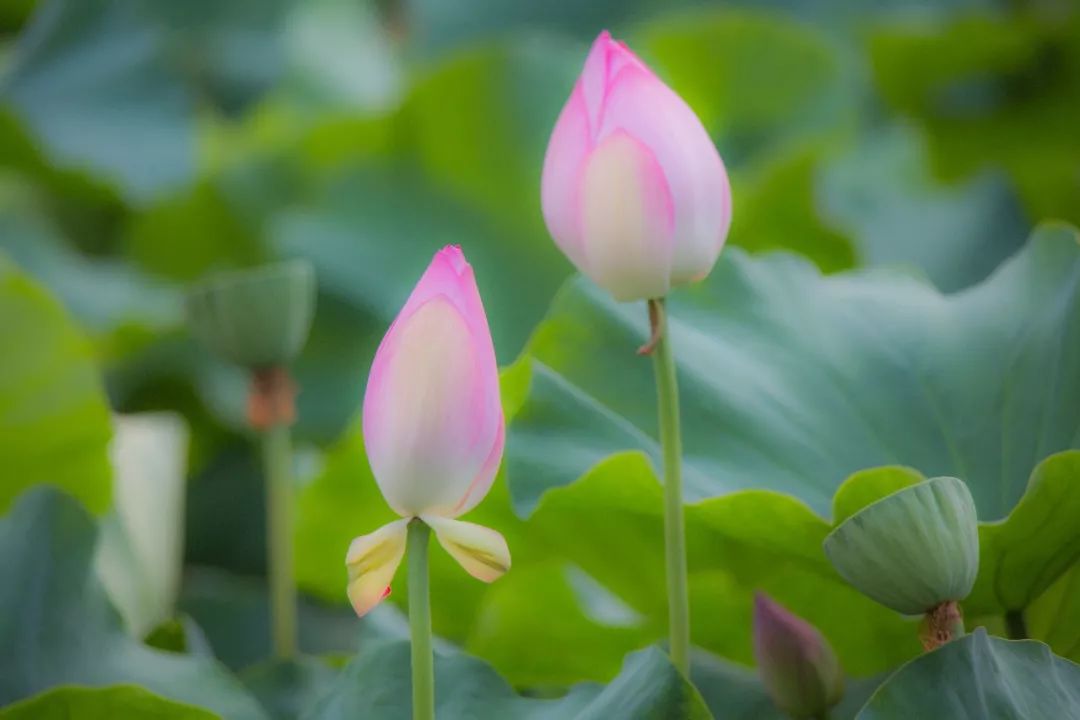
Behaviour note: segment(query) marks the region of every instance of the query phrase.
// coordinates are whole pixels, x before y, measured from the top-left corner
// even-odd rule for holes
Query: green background
[[[165,718],[345,717],[370,710],[370,687],[386,693],[385,718],[405,716],[403,576],[385,606],[358,621],[346,605],[344,555],[350,539],[393,519],[368,470],[357,416],[374,348],[436,249],[459,243],[475,268],[500,362],[508,427],[506,461],[491,494],[469,517],[505,534],[515,567],[491,587],[472,580],[440,550],[433,551],[434,627],[440,638],[440,716],[617,717],[772,717],[751,665],[751,595],[762,589],[822,630],[850,678],[838,717],[852,717],[891,670],[919,654],[916,622],[877,605],[840,580],[820,548],[836,517],[922,477],[955,475],[969,484],[980,518],[980,575],[965,607],[968,623],[1003,635],[1005,612],[1024,612],[1031,635],[1055,653],[975,635],[941,663],[1018,663],[1017,675],[1080,659],[1080,153],[1080,6],[1067,0],[614,1],[386,0],[13,0],[0,7],[0,527],[0,706],[64,685],[0,717],[106,717],[130,707]],[[539,174],[549,133],[594,36],[605,26],[629,43],[696,110],[723,156],[732,181],[735,214],[727,248],[709,279],[671,294],[671,326],[682,393],[695,691],[658,652],[666,627],[656,413],[649,361],[633,354],[647,334],[643,304],[616,304],[579,276],[550,241],[539,210]],[[315,326],[294,370],[298,381],[296,569],[301,588],[301,661],[269,663],[262,486],[255,440],[244,428],[246,377],[199,347],[184,326],[182,298],[187,284],[211,272],[297,256],[312,261],[319,281]],[[117,516],[108,446],[117,413],[177,412],[188,426],[181,560],[159,558],[181,580],[173,614],[147,636],[116,610],[137,602],[106,581],[91,549]],[[935,668],[913,664],[882,687],[860,717],[901,717],[905,688]],[[639,707],[619,707],[627,686],[641,690]]]

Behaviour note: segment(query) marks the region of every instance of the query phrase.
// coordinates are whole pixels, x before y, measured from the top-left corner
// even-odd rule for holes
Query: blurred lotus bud
[[[976,512],[973,500],[965,484],[957,478],[939,477],[903,489],[868,505],[835,528],[824,540],[825,553],[841,576],[859,590],[878,602],[904,614],[913,615],[926,613],[943,604],[963,600],[972,590],[979,564],[979,544]]]
[[[621,42],[614,41],[605,30],[594,42],[581,74],[554,127],[545,158],[542,181],[542,207],[547,226],[556,243],[577,268],[620,301],[663,297],[671,287],[703,279],[712,269],[724,243],[731,221],[731,194],[725,167],[707,132],[690,107]]]
[[[187,295],[187,314],[192,333],[215,354],[235,364],[252,369],[268,368],[286,365],[298,355],[306,341],[314,313],[315,299],[315,280],[313,267],[305,260],[293,260],[251,269],[218,274],[193,287]]]
[[[829,708],[839,702],[843,695],[843,675],[838,661],[830,645],[814,627],[773,601],[763,593],[756,593],[754,604],[754,652],[761,679],[777,707],[794,718],[814,718],[825,717]]]
[[[504,424],[496,360],[487,320],[471,268],[458,247],[447,247],[437,253],[379,346],[370,372],[363,408],[363,430],[368,457],[378,486],[391,508],[404,518],[353,541],[347,556],[350,577],[349,594],[358,615],[366,612],[388,593],[388,585],[404,553],[408,519],[419,518],[432,528],[443,547],[473,576],[490,583],[510,568],[510,555],[505,541],[497,531],[454,519],[476,506],[487,495],[497,472],[504,448]]]

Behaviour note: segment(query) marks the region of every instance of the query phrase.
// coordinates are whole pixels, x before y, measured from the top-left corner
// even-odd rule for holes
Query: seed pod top
[[[939,477],[902,489],[867,506],[844,521],[827,536],[824,542],[825,553],[841,576],[869,597],[899,612],[910,615],[922,614],[946,602],[963,600],[973,588],[979,564],[979,543],[975,505],[966,485],[956,478]]]
[[[580,76],[554,127],[544,162],[541,193],[544,218],[555,242],[580,271],[621,301],[663,297],[672,286],[700,280],[710,272],[725,241],[731,218],[731,194],[725,167],[708,134],[690,107],[626,46],[603,31],[595,41]]]
[[[254,268],[217,274],[194,286],[189,291],[186,300],[187,317],[193,334],[215,354],[235,364],[252,369],[267,368],[286,365],[298,355],[307,338],[314,312],[316,290],[314,271],[309,262],[298,259]]]

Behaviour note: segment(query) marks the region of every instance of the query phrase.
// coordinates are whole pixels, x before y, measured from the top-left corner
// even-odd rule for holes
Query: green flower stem
[[[296,595],[293,553],[293,506],[291,432],[288,422],[277,422],[262,431],[262,445],[266,477],[266,541],[267,547],[273,648],[277,658],[292,658],[296,653]]]
[[[678,393],[676,372],[663,299],[650,300],[650,318],[653,325],[654,344],[652,350],[657,388],[660,438],[662,447],[665,496],[665,539],[670,655],[674,665],[685,675],[689,675],[690,630],[684,512],[681,477],[681,443]]]
[[[408,606],[411,636],[411,656],[413,715],[414,720],[434,720],[434,681],[428,559],[430,528],[418,518],[413,518],[408,527],[407,551],[408,559]]]
[[[1029,637],[1023,610],[1010,610],[1005,613],[1005,624],[1007,637],[1011,639],[1026,639]]]

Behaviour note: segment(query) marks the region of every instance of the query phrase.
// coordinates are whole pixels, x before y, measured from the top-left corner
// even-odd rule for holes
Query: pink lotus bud
[[[363,430],[368,458],[378,486],[390,506],[405,519],[420,518],[432,528],[443,547],[474,577],[490,582],[509,569],[510,557],[504,538],[493,530],[453,519],[475,507],[488,493],[501,461],[504,443],[504,425],[494,347],[472,269],[457,246],[439,250],[380,344],[369,377],[363,408]],[[407,522],[397,521],[353,541],[346,560],[349,571],[349,594],[359,615],[366,612],[388,594],[388,586],[404,554]]]
[[[725,167],[707,132],[689,106],[626,47],[603,31],[593,45],[580,76],[555,125],[545,158],[542,182],[542,207],[547,226],[557,244],[578,269],[621,301],[662,297],[674,286],[700,280],[710,272],[725,241],[731,219],[731,194]]]
[[[791,613],[762,593],[756,593],[754,605],[754,651],[761,679],[777,707],[794,718],[813,718],[824,717],[828,709],[840,701],[843,695],[843,677],[839,663],[830,645],[813,626]]]

